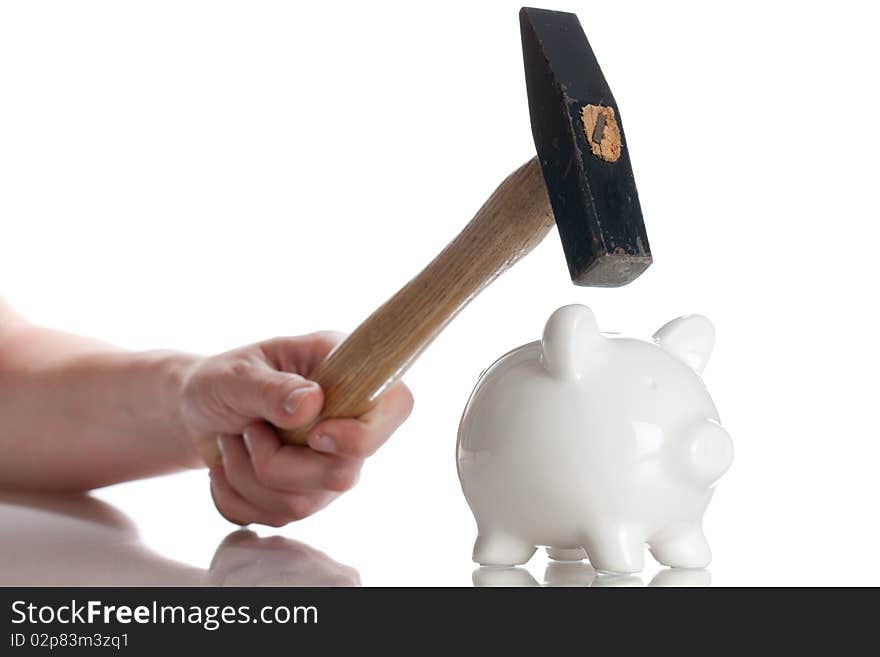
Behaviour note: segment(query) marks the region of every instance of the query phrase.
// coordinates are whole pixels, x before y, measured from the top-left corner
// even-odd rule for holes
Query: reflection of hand
[[[317,418],[323,404],[323,392],[316,383],[307,379],[339,340],[339,334],[319,333],[294,338],[277,338],[198,361],[186,375],[180,410],[189,436],[198,444],[215,440],[222,455],[222,464],[211,464],[212,495],[221,514],[236,524],[255,522],[278,527],[313,514],[355,484],[364,459],[376,451],[408,416],[413,402],[409,391],[401,382],[391,388],[371,411],[357,419],[324,419],[308,431],[309,447],[283,445],[271,426],[289,429],[307,427]]]
[[[217,549],[209,571],[209,583],[218,586],[297,586],[301,587],[360,586],[359,573],[354,569],[336,562],[326,555],[304,544],[278,536],[262,538],[248,530],[239,530],[229,535]]]

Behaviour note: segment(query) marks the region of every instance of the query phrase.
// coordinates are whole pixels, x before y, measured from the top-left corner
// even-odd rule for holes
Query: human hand
[[[356,419],[325,419],[308,431],[308,447],[283,444],[273,428],[296,429],[307,427],[317,418],[325,401],[320,386],[308,378],[341,338],[339,334],[324,332],[297,337],[273,339],[197,361],[183,380],[181,415],[187,434],[201,454],[210,453],[215,442],[221,454],[220,462],[209,463],[212,495],[220,514],[235,524],[259,523],[278,527],[314,514],[356,483],[365,458],[373,454],[409,415],[413,401],[409,389],[400,382],[390,388],[371,411]]]
[[[325,554],[303,543],[278,536],[260,537],[251,531],[239,529],[225,538],[215,552],[208,574],[208,583],[213,586],[235,587],[250,586],[351,587],[361,586],[358,570],[337,562]]]

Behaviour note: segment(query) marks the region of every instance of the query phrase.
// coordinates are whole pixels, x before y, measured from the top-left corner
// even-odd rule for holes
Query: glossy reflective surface
[[[355,569],[336,562],[325,554],[301,542],[277,536],[262,538],[250,531],[240,530],[231,533],[217,546],[210,564],[200,568],[166,558],[144,546],[132,521],[113,506],[89,496],[47,496],[0,493],[0,585],[7,586],[306,586],[358,586],[361,578]]]
[[[478,587],[535,587],[539,586],[552,587],[640,587],[645,586],[645,582],[641,577],[634,575],[619,575],[599,573],[587,563],[579,562],[551,562],[546,568],[542,584],[526,569],[519,567],[480,567],[473,571],[473,584]],[[711,575],[707,569],[674,569],[668,568],[660,571],[650,580],[647,586],[654,587],[711,587]]]
[[[358,586],[362,582],[357,570],[304,543],[277,535],[261,537],[249,530],[235,530],[223,538],[203,565],[194,565],[164,556],[144,542],[131,518],[112,505],[90,496],[60,496],[0,493],[0,586]],[[709,586],[711,578],[706,570],[661,569],[652,579],[600,574],[586,561],[549,561],[540,577],[540,565],[531,572],[523,568],[477,568],[470,577],[474,586],[641,586],[648,580],[650,586]],[[432,566],[420,569],[400,558],[392,573],[398,582],[414,586],[445,583],[428,577],[437,570]],[[453,554],[449,560],[462,577],[445,581],[446,585],[467,585],[468,564],[463,554]],[[192,542],[198,538],[193,534],[179,534],[177,542]],[[556,552],[556,557],[581,557],[580,552]]]

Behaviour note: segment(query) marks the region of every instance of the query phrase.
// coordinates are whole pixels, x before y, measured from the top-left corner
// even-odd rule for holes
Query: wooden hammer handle
[[[534,248],[554,225],[554,218],[538,161],[534,157],[506,178],[457,237],[422,271],[369,317],[335,349],[310,377],[322,386],[325,396],[321,418],[358,417],[370,410],[380,395],[399,379],[421,353],[461,309],[498,276]],[[305,444],[309,427],[298,431],[281,431],[282,439],[289,444]]]

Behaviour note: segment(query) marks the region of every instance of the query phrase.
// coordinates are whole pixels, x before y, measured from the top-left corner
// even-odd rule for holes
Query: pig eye
[[[646,381],[647,388],[650,390],[656,390],[658,387],[657,381],[653,378],[649,377]]]

